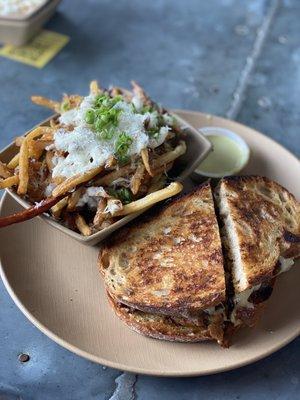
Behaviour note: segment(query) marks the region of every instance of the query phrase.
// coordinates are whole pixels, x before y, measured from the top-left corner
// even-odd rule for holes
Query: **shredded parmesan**
[[[162,144],[165,140],[168,133],[171,128],[167,126],[160,127],[157,137],[153,138],[146,133],[144,124],[146,119],[150,118],[152,126],[156,126],[158,115],[156,111],[149,113],[141,114],[134,112],[131,104],[124,101],[119,101],[114,107],[121,110],[116,128],[116,134],[110,139],[103,139],[95,132],[91,128],[85,121],[86,112],[92,107],[95,100],[95,96],[91,95],[84,98],[79,107],[65,112],[60,116],[59,121],[63,126],[55,133],[54,140],[54,145],[56,149],[66,154],[66,157],[57,157],[57,161],[52,173],[52,177],[68,177],[83,173],[91,169],[105,164],[108,159],[115,154],[116,143],[118,138],[118,134],[123,132],[133,140],[128,150],[128,156],[139,155],[142,149],[149,147],[154,148]],[[72,131],[66,128],[70,126],[74,127]]]

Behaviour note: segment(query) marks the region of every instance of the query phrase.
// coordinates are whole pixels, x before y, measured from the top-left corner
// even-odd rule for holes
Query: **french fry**
[[[105,164],[105,169],[109,169],[118,163],[117,162],[117,161],[115,157],[111,155],[108,159]]]
[[[69,95],[68,98],[72,109],[73,108],[78,107],[82,101],[83,97],[79,95]]]
[[[115,97],[122,94],[122,92],[120,88],[116,87],[113,87],[109,89],[109,92],[112,97]]]
[[[146,148],[141,150],[141,154],[142,160],[144,164],[146,170],[150,176],[153,176],[153,173],[150,166],[149,160],[149,156],[148,149]]]
[[[179,193],[183,188],[182,184],[178,182],[173,182],[168,186],[160,190],[153,192],[142,198],[131,203],[124,205],[123,209],[115,213],[114,216],[122,216],[137,212],[149,207],[158,202],[168,198],[175,195]]]
[[[90,82],[90,94],[95,95],[97,95],[101,93],[101,89],[99,88],[98,83],[96,80],[94,80]]]
[[[26,194],[28,185],[29,177],[29,157],[28,144],[27,140],[24,140],[20,148],[19,169],[19,183],[18,187],[17,192],[20,195]]]
[[[59,124],[58,121],[54,120],[56,119],[51,119],[50,122],[50,127],[56,129]]]
[[[68,196],[62,199],[52,207],[51,208],[51,212],[53,216],[57,219],[59,218],[61,214],[63,209],[67,206],[68,202]]]
[[[186,145],[184,141],[180,141],[178,146],[173,150],[162,155],[153,161],[153,167],[154,169],[167,164],[173,161],[182,155],[185,154],[186,150]]]
[[[36,104],[44,107],[49,108],[57,112],[61,111],[60,110],[60,102],[57,102],[46,98],[41,96],[31,96],[31,101]]]
[[[44,134],[51,134],[49,133],[53,132],[53,128],[49,127],[48,127],[43,126],[39,127],[30,132],[26,137],[26,140],[30,140],[35,139],[35,138]],[[19,161],[20,155],[18,152],[9,162],[7,165],[9,169],[14,169],[19,165]],[[18,139],[21,145],[21,140],[22,139],[22,143],[25,138],[21,138],[20,139],[20,140]],[[31,156],[33,155],[29,154],[30,157],[33,157]]]
[[[113,171],[102,177],[101,177],[95,181],[95,184],[101,186],[106,186],[110,185],[113,181],[121,177],[127,176],[131,171],[132,173],[133,168],[131,165],[127,165],[127,166],[122,167]]]
[[[75,218],[75,222],[76,226],[80,232],[81,233],[85,236],[90,236],[92,232],[90,228],[87,224],[83,217],[79,214],[77,214]]]
[[[66,179],[64,177],[58,176],[59,177],[52,178],[54,184],[58,186],[59,185],[63,183]]]
[[[117,95],[122,95],[126,101],[130,102],[132,100],[133,96],[132,92],[124,88],[117,87],[113,87],[111,90],[111,94],[113,97]]]
[[[68,200],[67,210],[70,211],[74,211],[80,198],[82,194],[82,188],[80,188],[78,189],[72,193]]]
[[[36,140],[31,140],[29,141],[28,142],[29,156],[37,160],[40,158],[45,150],[45,148],[51,144],[53,142],[49,141],[40,140],[34,141]]]
[[[130,186],[130,188],[133,194],[135,195],[138,193],[140,185],[144,175],[145,170],[145,166],[144,165],[140,163],[137,167],[137,168],[134,174],[131,179]]]
[[[93,223],[95,227],[100,227],[102,223],[103,223],[107,216],[107,214],[104,214],[104,211],[107,204],[107,200],[104,198],[100,198],[97,208],[97,210],[94,218]]]
[[[46,164],[49,171],[51,172],[54,166],[53,161],[52,163],[52,159],[54,154],[52,151],[47,151],[45,157]]]
[[[19,163],[19,158],[20,154],[18,152],[8,163],[8,165],[7,163],[8,168],[13,169],[17,167]]]
[[[31,140],[36,139],[36,138],[45,134],[53,134],[54,130],[52,127],[46,126],[39,126],[27,134],[26,137],[27,140]],[[54,137],[51,137],[51,141],[53,138]]]
[[[152,100],[149,97],[141,86],[136,82],[132,80],[131,83],[133,90],[134,95],[135,95],[140,98],[141,98],[142,102],[146,105],[152,106],[153,104]]]
[[[54,189],[52,194],[55,198],[66,193],[77,187],[77,186],[90,180],[100,173],[103,169],[103,166],[100,166],[84,173],[85,174],[79,174],[72,177],[68,178],[65,180]]]
[[[18,194],[22,195],[27,194],[30,201],[45,197],[44,184],[53,184],[52,197],[48,197],[26,211],[0,220],[0,226],[4,226],[31,218],[51,208],[52,215],[57,219],[63,218],[65,223],[72,229],[78,230],[83,235],[87,236],[112,224],[120,217],[146,209],[157,202],[179,193],[182,189],[182,184],[175,182],[166,187],[166,181],[165,172],[171,168],[174,161],[186,151],[186,144],[180,141],[175,150],[168,136],[165,141],[165,146],[161,146],[164,150],[156,152],[146,148],[141,151],[140,156],[132,157],[132,162],[120,167],[117,157],[112,155],[103,166],[66,178],[62,176],[56,177],[52,176],[54,165],[54,155],[58,157],[66,155],[61,151],[55,150],[53,146],[55,132],[61,125],[56,116],[50,122],[49,126],[39,126],[35,128],[24,137],[16,138],[15,142],[20,151],[6,164],[0,162],[0,189],[16,185]],[[100,198],[96,212],[91,210],[91,216],[86,220],[77,209],[77,205],[85,189],[85,185],[104,186],[104,192]],[[78,95],[64,95],[62,101],[58,102],[39,96],[32,96],[32,102],[53,109],[59,114],[79,106],[83,98]],[[164,112],[163,108],[159,108],[136,82],[132,82],[133,88],[132,92],[116,87],[112,88],[107,92],[113,97],[121,94],[126,102],[130,100],[137,95],[144,105],[153,107],[158,111]],[[138,200],[123,205],[120,199],[111,197],[112,192],[106,187],[111,185],[117,192],[121,179],[132,192]],[[103,92],[96,81],[91,81],[90,86],[90,93],[95,96]],[[73,126],[65,128],[71,131]],[[93,214],[93,224],[90,218]]]
[[[0,161],[0,177],[5,178],[3,179],[10,177],[12,175],[12,171],[7,167],[7,165]]]
[[[0,180],[0,189],[8,188],[15,185],[18,185],[19,181],[19,177],[16,175],[14,175],[2,180]]]
[[[45,132],[40,139],[40,140],[45,141],[53,141],[53,137],[54,133],[53,131],[51,132]]]
[[[104,211],[107,216],[112,215],[114,216],[116,214],[123,209],[123,205],[120,199],[114,198],[112,198],[112,197],[107,199],[107,203],[106,208]]]
[[[45,199],[27,209],[8,216],[2,217],[0,217],[0,228],[25,221],[34,218],[34,217],[43,213],[47,211],[59,201],[62,199],[60,197],[56,198],[51,197],[46,199]]]

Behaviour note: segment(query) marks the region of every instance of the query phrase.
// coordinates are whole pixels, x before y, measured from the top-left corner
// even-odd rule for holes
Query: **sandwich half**
[[[99,263],[111,304],[119,317],[132,328],[148,336],[189,342],[214,339],[222,344],[224,328],[224,305],[226,298],[226,291],[222,249],[218,225],[215,213],[212,191],[210,185],[206,183],[189,194],[170,201],[161,208],[150,212],[138,222],[122,229],[109,239],[99,254]]]
[[[264,177],[251,176],[233,177],[222,179],[215,191],[215,196],[222,228],[222,237],[228,279],[229,317],[230,323],[235,327],[255,325],[264,307],[264,303],[270,296],[277,276],[291,267],[294,263],[294,259],[300,256],[300,206],[295,197],[280,185]]]

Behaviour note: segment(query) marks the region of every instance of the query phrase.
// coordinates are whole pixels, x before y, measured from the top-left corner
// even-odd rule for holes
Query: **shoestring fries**
[[[36,104],[52,109],[57,113],[49,122],[49,126],[40,126],[29,132],[26,136],[16,138],[15,143],[19,151],[7,164],[0,161],[0,189],[12,188],[33,206],[26,210],[8,217],[0,218],[0,227],[23,221],[45,212],[69,228],[74,229],[82,235],[87,236],[107,227],[123,216],[143,210],[162,200],[175,195],[183,189],[179,182],[168,183],[166,175],[178,158],[186,152],[186,145],[180,130],[169,113],[151,100],[145,92],[136,82],[132,82],[132,91],[116,87],[107,90],[100,87],[96,81],[91,81],[89,96],[69,95],[64,94],[61,101],[55,101],[39,96],[32,96],[32,101]]]
[[[123,207],[123,209],[112,215],[116,216],[123,216],[140,211],[153,205],[160,201],[164,200],[181,192],[183,188],[182,184],[178,182],[173,182],[165,188],[155,191],[140,199],[128,204]]]
[[[0,177],[4,179],[10,177],[12,174],[11,170],[6,166],[8,165],[6,165],[0,161]]]
[[[19,176],[15,175],[13,176],[12,176],[2,180],[0,180],[0,189],[9,188],[15,185],[18,185],[19,181]]]

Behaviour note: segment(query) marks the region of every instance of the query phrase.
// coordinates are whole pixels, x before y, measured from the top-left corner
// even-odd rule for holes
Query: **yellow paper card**
[[[42,30],[38,35],[25,45],[17,47],[10,45],[6,45],[0,49],[0,55],[16,61],[30,65],[38,68],[42,68],[71,40],[68,36],[47,30]]]

